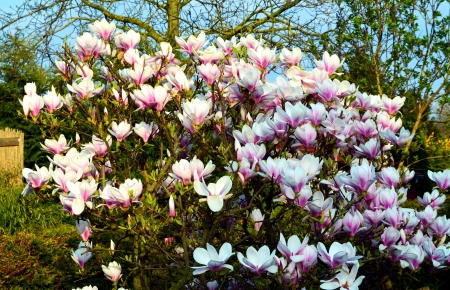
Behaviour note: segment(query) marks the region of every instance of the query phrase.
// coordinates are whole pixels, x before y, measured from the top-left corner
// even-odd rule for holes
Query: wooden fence
[[[0,131],[0,174],[4,172],[16,172],[19,174],[17,178],[20,182],[21,178],[20,174],[23,168],[24,162],[24,133],[20,131],[13,129],[6,128]]]

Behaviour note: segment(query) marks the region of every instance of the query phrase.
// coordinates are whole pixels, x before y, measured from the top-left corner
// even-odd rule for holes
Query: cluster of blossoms
[[[43,149],[51,154],[49,168],[24,169],[23,174],[27,182],[24,195],[35,191],[41,194],[53,185],[52,196],[58,196],[64,210],[78,218],[77,225],[82,241],[72,257],[83,270],[91,255],[89,237],[98,230],[91,225],[92,217],[107,230],[113,231],[121,240],[142,241],[139,251],[144,253],[126,261],[130,269],[153,264],[152,255],[163,255],[155,249],[163,247],[175,269],[180,269],[181,286],[198,287],[205,281],[186,276],[182,269],[192,267],[194,275],[214,276],[213,272],[229,271],[222,282],[232,289],[248,287],[264,278],[279,286],[311,283],[313,276],[327,277],[319,282],[322,289],[358,289],[365,276],[357,276],[361,260],[368,258],[357,250],[357,246],[370,247],[379,259],[414,271],[425,262],[434,269],[446,266],[450,259],[450,245],[445,243],[450,227],[450,220],[437,214],[445,199],[445,192],[450,186],[450,170],[427,173],[438,186],[418,200],[424,210],[414,210],[402,207],[414,172],[393,167],[392,154],[414,137],[404,128],[398,113],[406,98],[365,94],[348,81],[339,81],[337,71],[343,64],[336,55],[325,53],[314,69],[307,72],[298,65],[303,56],[299,49],[283,49],[280,54],[252,36],[224,40],[218,37],[216,45],[207,46],[205,34],[176,39],[186,59],[177,60],[170,43],[160,43],[161,50],[150,56],[138,50],[140,35],[132,31],[115,33],[115,25],[104,20],[89,27],[92,32],[77,38],[74,55],[55,63],[68,87],[64,98],[53,89],[41,98],[33,84],[27,84],[22,102],[25,117],[30,114],[35,122],[43,122],[54,113],[85,120],[75,127],[77,141],[71,144],[64,135],[45,140]],[[123,269],[115,261],[101,267],[107,278],[117,285]],[[271,83],[269,71],[276,66],[284,73]],[[234,246],[239,264],[227,264],[233,255]],[[209,290],[219,288],[217,280],[206,283]],[[113,247],[105,250],[117,255],[121,254]],[[218,253],[212,244],[222,244]],[[333,276],[318,275],[332,271]],[[283,233],[290,236],[286,242]]]

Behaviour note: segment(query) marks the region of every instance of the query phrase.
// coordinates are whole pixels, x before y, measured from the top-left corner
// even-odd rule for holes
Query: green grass
[[[75,220],[68,214],[62,211],[62,207],[56,195],[55,200],[41,200],[33,193],[25,197],[21,196],[24,184],[14,184],[10,182],[16,174],[3,172],[0,176],[0,289],[71,289],[91,284],[101,286],[105,279],[100,271],[96,271],[102,261],[93,258],[88,263],[87,273],[99,272],[94,277],[85,277],[79,273],[79,268],[71,258],[71,249],[76,249],[81,240],[75,228]],[[89,270],[94,267],[94,272]]]

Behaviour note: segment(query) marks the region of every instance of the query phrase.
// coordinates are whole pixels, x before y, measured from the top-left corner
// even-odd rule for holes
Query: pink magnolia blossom
[[[345,264],[342,269],[339,269],[337,275],[333,278],[329,280],[322,280],[319,282],[325,282],[320,285],[320,289],[335,289],[340,288],[338,289],[358,290],[365,276],[360,276],[356,279],[357,272],[359,268],[359,263],[355,263],[357,264],[353,264],[351,272]]]
[[[128,98],[127,93],[123,88],[121,91],[121,93],[120,93],[116,90],[113,88],[112,87],[112,91],[116,101],[121,102],[126,106],[128,106]]]
[[[176,42],[184,49],[181,50],[191,55],[195,51],[197,51],[203,47],[205,43],[205,34],[202,32],[196,37],[192,35],[188,37],[187,43],[183,38],[176,36],[175,38]]]
[[[385,95],[383,95],[381,99],[381,100],[383,103],[384,107],[389,115],[391,115],[398,111],[404,104],[406,97],[398,97],[398,96],[392,99],[389,98]]]
[[[96,20],[93,24],[88,25],[89,29],[103,39],[103,40],[108,41],[109,39],[113,34],[116,28],[115,24],[113,22],[109,23],[106,19],[102,19],[101,21]]]
[[[45,95],[43,96],[43,100],[46,107],[49,113],[53,113],[57,110],[61,108],[63,106],[62,97],[62,96],[56,93],[54,88],[52,85],[52,90]]]
[[[233,53],[233,47],[237,49],[238,49],[241,47],[241,43],[238,43],[235,36],[234,36],[230,39],[232,40],[224,40],[220,37],[217,38],[217,43],[218,47],[222,49],[223,53],[228,56],[232,55]]]
[[[174,217],[175,215],[175,205],[174,200],[172,195],[170,195],[169,202],[169,215],[170,217]]]
[[[98,87],[96,88],[94,83],[91,78],[82,78],[80,82],[76,83],[77,82],[73,82],[72,85],[67,85],[68,89],[72,92],[75,93],[78,98],[82,100],[85,99],[91,98],[94,96],[101,94],[102,90],[103,90],[103,86]]]
[[[450,187],[450,170],[448,169],[446,169],[446,170],[438,172],[433,172],[429,170],[428,171],[428,177],[435,182],[440,189],[445,190]]]
[[[266,148],[264,144],[258,145],[253,144],[255,143],[247,143],[242,149],[242,154],[243,158],[246,158],[250,163],[258,162],[265,157],[266,153]]]
[[[63,134],[61,134],[58,140],[51,139],[47,139],[44,141],[45,145],[44,146],[41,142],[42,149],[46,151],[55,154],[60,154],[64,153],[68,150],[70,149],[70,141],[68,145],[66,138]]]
[[[56,184],[57,184],[55,189],[53,190],[53,194],[61,190],[66,193],[70,191],[67,185],[69,182],[74,183],[78,181],[82,176],[82,172],[78,172],[78,173],[70,169],[69,169],[64,172],[61,168],[57,168],[51,172],[53,180]]]
[[[140,205],[141,203],[139,199],[142,193],[143,187],[141,180],[135,179],[127,179],[117,188],[110,185],[107,185],[104,189],[100,191],[100,196],[105,202],[106,206],[111,209],[119,207],[125,208],[129,207],[133,203]]]
[[[176,87],[178,91],[184,92],[188,92],[190,87],[190,83],[184,72],[182,70],[178,70],[172,75],[169,74],[167,77],[167,80],[174,86]]]
[[[260,73],[258,70],[254,69],[240,68],[238,72],[239,76],[239,77],[236,81],[239,85],[245,88],[251,92],[255,90],[257,86],[260,82]]]
[[[86,242],[80,242],[78,249],[74,252],[72,249],[72,259],[78,264],[80,268],[84,269],[87,262],[92,256],[92,253],[88,250],[92,247],[92,243]]]
[[[276,112],[282,120],[289,124],[291,128],[296,128],[303,122],[305,118],[304,117],[307,109],[303,104],[299,102],[294,105],[293,106],[290,102],[286,102],[285,105],[285,110],[284,110],[280,107],[276,107]]]
[[[33,117],[37,117],[39,115],[40,111],[44,106],[44,102],[43,98],[36,94],[31,94],[33,95],[25,95],[23,99],[19,101],[23,108],[24,115],[27,116],[30,112]]]
[[[418,200],[421,205],[425,207],[429,205],[434,209],[439,209],[442,204],[446,201],[446,196],[444,195],[440,195],[439,191],[437,190],[433,190],[431,194],[428,192],[424,193],[423,198],[421,197],[417,197]]]
[[[106,138],[107,143],[98,137],[94,135],[93,135],[92,139],[92,143],[84,144],[82,148],[84,150],[86,150],[94,154],[94,156],[102,158],[103,157],[108,153],[108,147],[109,149],[112,145],[112,138],[109,134]]]
[[[254,223],[254,227],[255,231],[259,231],[263,223],[265,215],[262,215],[261,210],[259,209],[255,209],[251,212],[250,217]]]
[[[436,237],[440,238],[444,237],[448,232],[449,234],[450,226],[450,219],[448,219],[447,220],[446,215],[442,216],[440,216],[436,218],[434,222],[431,224],[429,228],[431,229],[433,233]]]
[[[150,109],[155,108],[159,111],[162,111],[164,107],[169,100],[169,95],[167,91],[164,87],[160,86],[156,86],[153,88],[152,86],[145,84],[146,85],[141,85],[140,90],[134,90],[135,102],[138,103],[139,101],[141,109],[146,108]]]
[[[255,39],[255,37],[251,34],[250,34],[245,37],[241,37],[240,39],[240,43],[248,49],[251,49],[256,50],[259,46],[263,45],[265,41],[261,39],[259,41]]]
[[[133,30],[131,29],[126,33],[121,32],[123,33],[118,34],[114,37],[115,43],[117,48],[125,52],[129,49],[133,49],[136,48],[140,41],[140,35]]]
[[[202,123],[207,119],[206,117],[209,113],[212,104],[209,101],[198,98],[196,98],[191,101],[186,101],[182,103],[183,112],[183,116],[190,120],[193,124],[193,125],[198,126]]]
[[[113,282],[117,282],[121,277],[121,265],[114,261],[109,263],[108,267],[107,267],[104,265],[102,265],[102,270],[107,278]]]
[[[286,243],[286,241],[283,234],[281,232],[280,234],[280,239],[278,243],[277,248],[287,259],[288,261],[292,261],[296,263],[303,261],[305,257],[302,253],[305,248],[307,245],[309,238],[307,235],[304,239],[302,243],[297,235],[295,235],[291,236]]]
[[[135,61],[133,68],[134,69],[127,69],[125,70],[128,77],[137,85],[141,85],[145,83],[149,78],[153,76],[154,73],[151,67],[145,66],[136,62]]]
[[[120,142],[124,139],[131,134],[131,124],[129,124],[126,120],[124,121],[123,121],[118,124],[114,121],[111,125],[111,129],[108,129],[108,130],[111,134],[112,135],[116,137],[118,142]]]
[[[355,236],[356,233],[367,228],[361,226],[363,226],[363,218],[360,212],[358,211],[348,211],[345,215],[343,219],[343,227],[344,231],[348,233],[349,236],[351,237]]]
[[[228,243],[224,243],[221,247],[218,254],[216,249],[208,243],[206,245],[206,249],[200,247],[195,249],[193,255],[195,261],[204,266],[190,267],[194,270],[193,275],[198,275],[210,270],[217,272],[223,268],[227,268],[233,271],[233,265],[225,264],[227,261],[234,253],[232,253],[232,246]]]
[[[274,258],[275,254],[275,250],[270,253],[270,249],[264,245],[257,251],[254,247],[250,246],[246,251],[247,257],[244,257],[243,253],[238,252],[237,256],[239,261],[245,268],[249,269],[255,275],[259,275],[266,271],[272,273],[276,273],[278,269],[275,263]]]
[[[219,50],[215,47],[213,46],[209,46],[208,48],[202,51],[194,52],[196,56],[204,65],[210,63],[210,64],[218,62],[224,58],[224,54],[223,51]]]
[[[76,227],[78,232],[82,239],[84,243],[88,242],[89,237],[92,232],[91,227],[89,220],[84,220],[80,219],[76,221]]]
[[[219,69],[216,64],[212,64],[208,62],[208,63],[200,65],[197,69],[202,78],[205,80],[208,85],[212,85],[219,77],[220,73]]]
[[[30,96],[38,94],[37,93],[37,89],[35,83],[28,83],[24,86],[24,90],[26,94],[26,95]]]
[[[106,48],[104,42],[96,37],[89,33],[85,32],[81,37],[76,38],[75,50],[80,60],[84,62],[90,57],[98,58],[101,54],[106,52]]]
[[[317,142],[316,137],[317,139],[317,132],[315,128],[310,124],[312,123],[307,123],[295,129],[294,135],[301,143],[305,148],[312,148],[316,146]]]
[[[317,246],[318,251],[319,255],[319,259],[327,265],[332,269],[334,269],[343,264],[347,263],[358,264],[357,260],[363,256],[356,256],[356,248],[349,242],[342,244],[337,242],[333,242],[328,251],[326,249],[323,243],[319,242]]]
[[[332,75],[333,74],[343,65],[344,61],[340,62],[339,56],[335,55],[330,56],[328,52],[324,52],[323,57],[324,58],[320,61],[315,60],[315,62],[318,68],[328,73],[328,75]]]
[[[302,53],[300,49],[295,47],[292,50],[292,52],[287,49],[288,48],[283,48],[280,56],[280,60],[284,63],[290,66],[297,66],[300,61],[301,61],[302,57]]]
[[[248,54],[250,58],[253,62],[258,68],[265,69],[271,64],[275,61],[275,50],[271,50],[271,49],[267,47],[264,48],[260,46],[258,48],[254,49],[248,49]]]
[[[226,194],[231,190],[232,184],[230,177],[224,176],[219,179],[217,183],[209,183],[207,187],[203,180],[203,182],[198,181],[194,181],[194,188],[197,193],[202,196],[206,196],[206,198],[199,199],[201,201],[207,201],[209,207],[213,212],[217,212],[221,210],[223,206],[223,200],[229,199],[232,194]]]
[[[149,124],[144,123],[146,122],[142,122],[140,123],[135,125],[133,129],[134,133],[135,133],[142,138],[146,144],[151,136],[153,138],[159,130],[157,125],[152,122]]]
[[[51,177],[51,173],[45,166],[41,167],[36,166],[35,164],[36,170],[36,171],[31,170],[33,169],[25,168],[21,171],[24,178],[25,178],[28,185],[35,189],[39,189],[46,184],[47,184]]]

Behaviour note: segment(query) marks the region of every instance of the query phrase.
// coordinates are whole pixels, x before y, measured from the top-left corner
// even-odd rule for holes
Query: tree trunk
[[[179,30],[180,4],[181,6],[180,0],[169,0],[166,7],[168,18],[168,29],[167,33],[166,38],[171,44],[175,44],[175,36],[179,36]]]

